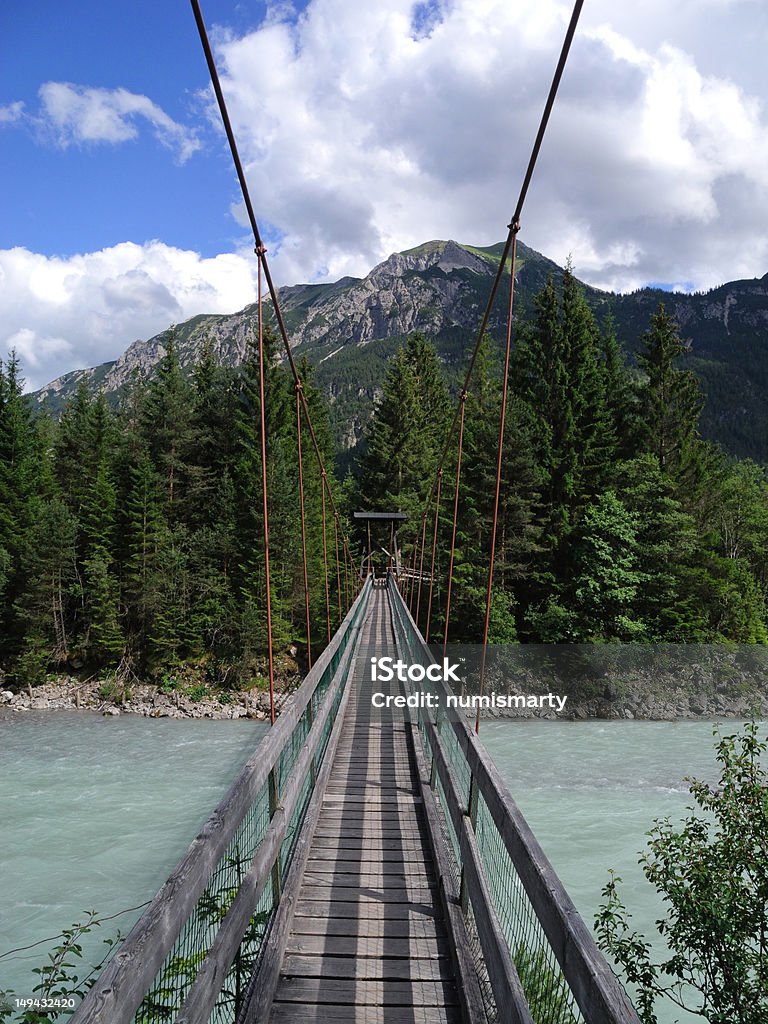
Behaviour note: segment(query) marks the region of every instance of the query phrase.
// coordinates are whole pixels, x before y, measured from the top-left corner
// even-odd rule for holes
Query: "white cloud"
[[[502,238],[512,212],[571,7],[556,0],[519,5],[505,0],[391,0],[386,4],[363,4],[355,0],[312,0],[299,16],[288,3],[271,3],[261,28],[241,36],[222,28],[213,32],[223,84],[275,277],[281,284],[362,274],[390,253],[439,237],[486,245]],[[763,45],[768,36],[768,4],[745,0],[645,0],[641,5],[592,0],[585,8],[524,212],[522,240],[562,263],[572,253],[578,275],[604,288],[629,289],[651,282],[685,281],[698,288],[768,271],[768,123],[758,96],[768,93]],[[253,299],[253,255],[247,252],[208,260],[155,242],[142,246],[125,243],[99,252],[59,260],[18,249],[0,253],[0,350],[15,342],[36,386],[69,369],[113,358],[132,341],[199,312],[232,312]],[[131,141],[145,124],[183,161],[197,147],[196,136],[147,98],[129,92],[50,82],[40,90],[41,120],[57,145]],[[0,109],[0,123],[35,121],[18,102]],[[233,213],[246,227],[234,190]],[[218,125],[218,113],[209,102],[206,114]]]
[[[116,358],[133,340],[151,336],[200,312],[230,313],[255,300],[254,259],[232,254],[203,259],[195,252],[179,250],[155,241],[141,246],[127,242],[98,252],[64,258],[44,256],[21,248],[0,251],[0,308],[4,311],[0,333],[0,353],[17,348],[30,388],[37,388],[65,372]]]
[[[137,121],[144,120],[151,126],[155,136],[161,144],[175,153],[179,161],[183,163],[201,146],[192,130],[176,122],[148,97],[130,92],[122,88],[114,89],[92,88],[65,82],[47,82],[40,87],[41,113],[39,124],[59,146],[65,148],[69,145],[100,142],[116,144],[135,139],[139,134]]]
[[[240,37],[222,33],[216,45],[225,88],[258,213],[274,227],[274,252],[282,281],[363,273],[390,252],[438,236],[485,244],[504,237],[569,15],[569,6],[554,0],[525,5],[499,0],[461,0],[431,5],[427,27],[413,22],[412,0],[366,5],[343,0],[313,0],[298,19],[269,18],[260,29]],[[662,0],[649,0],[653,32],[638,11],[596,0],[578,33],[523,218],[523,239],[560,261],[572,250],[577,265],[594,283],[629,289],[650,280],[689,280],[698,288],[768,270],[768,244],[754,225],[768,218],[768,135],[763,107],[727,74],[702,71],[685,46],[687,33],[701,18],[700,5],[685,2],[673,18]],[[707,16],[714,25],[747,23],[736,11],[756,10],[747,0],[708,0]],[[713,45],[701,49],[707,67],[713,67]]]
[[[14,124],[20,121],[23,116],[24,110],[24,104],[20,100],[7,105],[0,105],[0,125],[5,125]]]

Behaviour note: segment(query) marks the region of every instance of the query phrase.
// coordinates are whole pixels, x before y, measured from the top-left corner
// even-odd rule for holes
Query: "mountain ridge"
[[[315,369],[315,379],[331,400],[334,431],[341,448],[351,448],[361,436],[382,382],[386,363],[404,337],[417,330],[431,338],[449,372],[458,373],[472,345],[503,251],[503,243],[480,247],[449,240],[433,240],[388,257],[362,278],[346,277],[330,284],[295,284],[277,290],[294,351],[299,357],[305,354]],[[609,312],[614,317],[618,336],[632,354],[660,301],[674,314],[691,353],[690,364],[701,380],[707,397],[701,431],[736,455],[768,460],[768,273],[764,277],[727,282],[705,292],[685,293],[645,288],[621,295],[582,285],[599,324]],[[135,376],[148,376],[164,354],[165,331],[149,339],[134,341],[116,360],[64,374],[35,393],[35,398],[56,413],[83,381],[117,399]],[[223,365],[236,365],[244,358],[249,334],[257,323],[257,307],[253,303],[232,314],[200,314],[174,327],[182,366],[192,366],[206,341]],[[533,309],[533,300],[549,275],[562,276],[562,267],[518,241],[516,320],[524,320]],[[497,302],[489,324],[490,335],[500,341],[503,334],[504,302]]]

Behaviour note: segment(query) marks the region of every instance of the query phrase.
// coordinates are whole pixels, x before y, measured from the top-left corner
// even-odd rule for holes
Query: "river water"
[[[29,996],[37,978],[32,973],[48,946],[2,957],[6,951],[55,935],[93,907],[104,916],[139,905],[154,894],[253,749],[266,726],[248,721],[196,721],[56,712],[0,713],[0,989]],[[480,735],[580,912],[590,926],[610,867],[625,879],[625,899],[639,928],[650,931],[660,908],[636,861],[654,817],[681,818],[691,800],[684,779],[688,773],[714,781],[716,775],[711,722],[483,722]],[[118,923],[125,933],[140,912],[135,911],[106,924],[85,940],[86,952],[93,952]],[[735,731],[736,724],[729,720],[723,731]]]

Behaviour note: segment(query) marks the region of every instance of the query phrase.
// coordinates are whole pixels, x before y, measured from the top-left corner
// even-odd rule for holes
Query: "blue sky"
[[[11,0],[0,9],[0,196],[0,355],[15,346],[31,386],[40,386],[65,371],[117,357],[129,344],[199,312],[232,312],[254,299],[254,262],[230,159],[211,100],[207,72],[189,3],[136,0],[126,4]],[[570,11],[562,0],[393,0],[365,6],[357,0],[308,0],[307,4],[207,1],[203,6],[275,277],[284,284],[362,274],[390,254],[435,237],[488,245],[503,237]],[[754,0],[646,0],[638,5],[592,0],[586,6],[523,219],[523,240],[561,263],[572,254],[578,276],[600,287],[628,290],[654,280],[696,289],[768,272],[768,68],[768,5]]]
[[[179,124],[186,125],[201,135],[201,149],[183,163],[142,129],[138,137],[120,146],[97,143],[60,147],[42,144],[33,128],[5,135],[0,175],[4,209],[0,230],[0,247],[19,245],[50,254],[70,254],[99,249],[126,238],[139,242],[155,238],[211,256],[232,246],[237,227],[227,215],[233,177],[228,155],[217,143],[214,132],[200,121],[201,103],[196,94],[208,86],[208,75],[189,3],[134,0],[126,4],[44,0],[31,5],[15,1],[4,6],[0,14],[3,54],[0,70],[0,102],[22,101],[30,115],[40,112],[39,88],[47,80],[109,90],[120,89],[148,97]],[[264,17],[264,6],[255,3],[246,10],[232,3],[204,4],[212,25],[221,16],[238,32],[257,26]]]

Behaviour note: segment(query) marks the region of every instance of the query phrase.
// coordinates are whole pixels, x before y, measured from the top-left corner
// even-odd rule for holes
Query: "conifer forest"
[[[134,383],[116,405],[82,385],[55,421],[24,394],[23,370],[12,356],[0,369],[0,665],[11,684],[34,683],[51,671],[124,672],[148,679],[181,664],[193,665],[217,686],[245,685],[263,670],[266,640],[257,351],[235,369],[218,366],[209,347],[189,374],[181,370],[171,331],[158,373]],[[490,640],[497,643],[721,642],[762,643],[768,639],[768,485],[764,466],[733,458],[698,434],[703,397],[673,319],[659,306],[630,365],[611,321],[597,324],[571,271],[560,284],[546,283],[527,322],[517,325],[509,390]],[[415,333],[390,360],[374,415],[346,476],[330,483],[346,524],[355,509],[406,511],[409,517],[398,533],[404,563],[410,559],[456,400],[456,384],[425,337]],[[482,631],[495,480],[501,355],[489,338],[482,345],[466,404],[450,640],[476,642]],[[303,661],[307,633],[301,551],[295,390],[271,343],[265,399],[275,648]],[[312,643],[320,649],[327,636],[320,475],[315,458],[304,450]],[[452,509],[446,500],[439,512],[432,633],[441,636]],[[312,383],[311,367],[301,370],[325,464],[349,464],[333,451],[326,398]],[[340,578],[332,559],[329,574],[331,632],[338,626]],[[355,576],[365,567],[367,538],[351,532]],[[334,518],[327,518],[326,549],[335,550]],[[444,479],[451,481],[456,459],[449,452]]]

